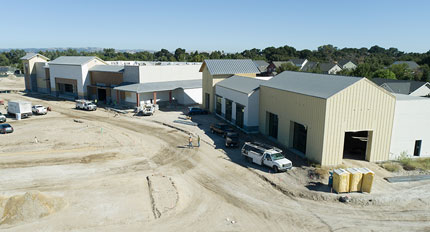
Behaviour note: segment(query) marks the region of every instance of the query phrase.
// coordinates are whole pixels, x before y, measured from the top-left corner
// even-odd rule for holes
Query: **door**
[[[420,156],[421,148],[422,140],[417,140],[415,141],[414,156]]]
[[[268,135],[273,138],[277,139],[278,133],[278,116],[275,114],[268,112],[267,112],[269,120],[268,131],[269,132]]]
[[[225,116],[226,120],[231,121],[232,119],[232,104],[233,102],[231,100],[225,99],[226,108],[225,111]]]
[[[306,152],[306,148],[307,132],[306,128],[304,125],[297,123],[294,122],[294,127],[293,144],[293,148],[303,153],[304,155]]]
[[[236,125],[241,128],[243,128],[244,118],[244,106],[237,103],[236,104]]]
[[[205,109],[207,110],[211,109],[209,108],[210,104],[210,94],[206,93],[205,94]]]
[[[98,100],[101,101],[106,101],[106,89],[104,89],[98,88]]]
[[[269,154],[265,154],[267,155],[264,155],[264,157],[263,161],[264,165],[271,167],[272,167],[272,159],[270,155]]]

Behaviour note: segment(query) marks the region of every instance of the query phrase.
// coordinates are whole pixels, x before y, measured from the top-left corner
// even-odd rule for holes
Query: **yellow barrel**
[[[350,174],[350,180],[349,191],[352,192],[356,192],[361,191],[362,183],[362,178],[363,174],[356,168],[347,168],[346,171],[348,171]]]
[[[372,188],[374,177],[374,172],[367,168],[359,168],[358,170],[363,174],[362,181],[361,191],[364,192],[370,193]]]
[[[335,169],[333,172],[333,189],[338,193],[342,193],[349,192],[349,185],[350,177],[350,173],[343,169]]]

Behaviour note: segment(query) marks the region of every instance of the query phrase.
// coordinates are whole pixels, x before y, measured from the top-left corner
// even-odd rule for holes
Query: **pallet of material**
[[[362,173],[363,177],[362,178],[362,182],[361,191],[364,192],[370,193],[372,188],[374,177],[374,172],[367,168],[358,168],[358,170]]]
[[[356,168],[347,168],[346,171],[348,171],[350,174],[350,184],[349,191],[352,192],[357,192],[361,191],[363,173],[361,172]]]
[[[333,172],[333,189],[338,193],[344,193],[349,192],[350,174],[350,173],[343,169],[335,169]]]

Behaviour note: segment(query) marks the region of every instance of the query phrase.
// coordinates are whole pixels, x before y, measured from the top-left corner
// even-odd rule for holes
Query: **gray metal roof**
[[[303,64],[307,59],[292,59],[288,61],[290,62],[297,66],[302,66]]]
[[[50,59],[40,54],[36,53],[27,53],[27,54],[19,59],[24,60],[28,60],[36,56],[40,57],[46,60],[48,60]]]
[[[344,59],[343,60],[339,60],[338,63],[338,65],[342,67],[343,66],[349,62],[354,63],[352,64],[356,65],[352,60]]]
[[[305,95],[326,99],[332,96],[346,88],[351,85],[359,81],[364,78],[346,76],[342,76],[321,74],[289,71],[284,71],[271,79],[263,83],[260,85]]]
[[[394,93],[393,95],[395,96],[397,101],[412,101],[419,100],[430,101],[430,98],[424,97],[413,96],[402,94],[398,94]]]
[[[409,69],[414,70],[414,69],[418,69],[419,67],[419,66],[416,62],[412,61],[396,61],[391,65],[402,64],[407,64]]]
[[[99,59],[98,57],[94,56],[62,56],[48,63],[51,65],[52,64],[71,65],[82,65],[87,63],[94,59]]]
[[[317,67],[318,66],[318,62],[316,62],[310,61],[306,63],[302,69],[304,71],[309,71]]]
[[[227,78],[217,83],[216,85],[219,86],[236,91],[247,94],[258,88],[259,88],[260,84],[266,82],[266,80],[262,80],[248,77],[238,76],[232,76],[234,77]]]
[[[330,63],[320,63],[320,70],[323,72],[329,72],[332,68],[336,66],[337,64],[329,62]]]
[[[261,73],[262,72],[266,72],[267,70],[268,65],[269,67],[269,63],[263,60],[255,60],[253,61]]]
[[[216,75],[231,74],[231,75],[243,73],[260,73],[259,69],[257,67],[254,62],[250,59],[221,59],[217,60],[205,60],[203,64],[203,65],[207,64],[206,65],[211,75]]]
[[[377,78],[373,78],[372,81],[376,84],[391,92],[395,93],[404,94],[409,94],[413,92],[424,85],[428,84],[428,82],[424,82],[409,80],[401,80],[391,79]]]
[[[290,62],[288,61],[272,61],[272,64],[277,68],[281,67],[282,64],[286,64]]]
[[[88,70],[90,71],[107,72],[116,72],[120,73],[124,72],[124,66],[120,65],[96,65],[92,67]]]
[[[197,79],[195,80],[191,80],[169,81],[162,82],[140,83],[124,83],[114,88],[115,90],[131,92],[140,93],[154,92],[163,91],[173,90],[181,88],[184,89],[188,89],[201,88],[202,86],[202,81],[201,79]]]

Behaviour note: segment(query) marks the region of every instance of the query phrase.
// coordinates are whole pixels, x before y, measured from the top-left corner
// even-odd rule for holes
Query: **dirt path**
[[[429,231],[429,195],[422,195],[422,200],[392,205],[370,205],[345,204],[333,201],[313,200],[285,193],[282,189],[289,188],[288,183],[278,188],[262,178],[255,171],[232,162],[224,153],[204,143],[200,148],[189,149],[181,147],[187,142],[187,135],[156,123],[120,115],[116,117],[102,110],[88,112],[73,110],[73,103],[58,101],[44,101],[17,95],[0,94],[0,98],[20,98],[50,106],[55,110],[44,117],[37,117],[12,123],[16,131],[0,139],[0,205],[9,197],[37,190],[49,197],[63,200],[67,206],[47,216],[32,220],[1,224],[0,229],[6,231],[198,231],[386,231]],[[41,142],[33,143],[35,134]],[[290,187],[294,191],[303,191],[298,187]],[[79,119],[83,123],[76,123],[72,119]],[[410,190],[410,194],[418,193]]]

